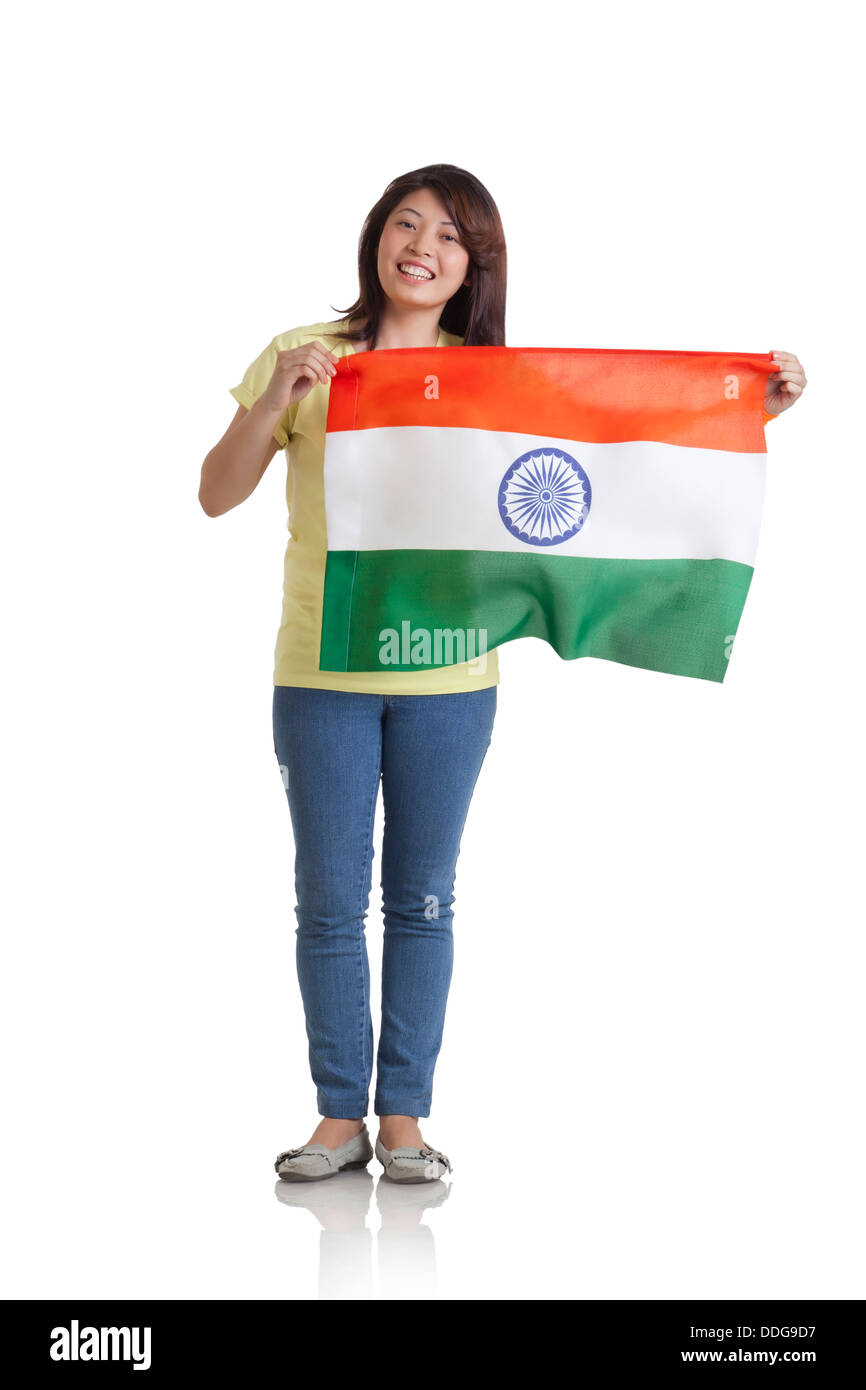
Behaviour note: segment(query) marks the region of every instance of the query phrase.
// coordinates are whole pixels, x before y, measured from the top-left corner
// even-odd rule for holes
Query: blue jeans
[[[452,910],[456,862],[470,801],[491,737],[498,689],[427,695],[388,695],[275,685],[273,700],[274,747],[287,793],[295,845],[296,959],[319,1114],[353,1119],[367,1115],[373,1063],[373,1036],[365,923],[371,884],[374,821],[380,778],[385,812],[381,871],[384,917],[381,1029],[376,1057],[375,1113],[429,1116],[434,1068],[440,1050],[453,961]]]

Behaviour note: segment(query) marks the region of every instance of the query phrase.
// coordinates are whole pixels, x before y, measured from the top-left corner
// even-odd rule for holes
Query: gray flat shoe
[[[445,1154],[429,1147],[401,1146],[392,1150],[387,1150],[377,1135],[375,1147],[375,1155],[384,1166],[384,1176],[393,1181],[415,1183],[435,1181],[443,1176],[446,1170],[451,1173],[452,1168],[449,1160]]]
[[[330,1149],[322,1143],[314,1143],[285,1151],[277,1156],[274,1167],[280,1178],[289,1181],[313,1181],[335,1176],[339,1171],[365,1168],[374,1155],[366,1123],[358,1134],[336,1149]]]

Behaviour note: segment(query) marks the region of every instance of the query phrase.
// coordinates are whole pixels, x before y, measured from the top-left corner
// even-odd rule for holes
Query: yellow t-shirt
[[[273,430],[274,436],[287,453],[288,546],[285,554],[282,614],[275,650],[274,684],[371,693],[430,694],[477,690],[499,684],[498,653],[495,649],[486,653],[486,660],[412,672],[330,672],[318,670],[327,544],[324,492],[324,452],[330,383],[317,382],[302,401],[287,408]],[[247,369],[240,384],[229,391],[240,405],[250,409],[269,384],[279,351],[298,347],[317,339],[338,357],[354,353],[354,344],[333,339],[332,333],[347,328],[347,319],[299,326],[278,335]],[[440,329],[437,347],[459,347],[464,339]]]

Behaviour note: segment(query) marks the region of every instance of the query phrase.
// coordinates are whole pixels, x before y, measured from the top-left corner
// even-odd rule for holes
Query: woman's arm
[[[336,371],[337,357],[317,339],[296,348],[277,350],[276,338],[247,371],[255,384],[255,374],[261,369],[267,382],[263,390],[254,390],[244,382],[243,392],[256,397],[249,409],[241,404],[223,437],[205,457],[198,498],[203,509],[209,517],[221,515],[244,501],[254,490],[278,448],[284,447],[291,435],[290,414],[319,382],[327,385]],[[280,424],[285,414],[288,423]]]
[[[207,516],[215,517],[225,513],[247,499],[259,483],[268,465],[280,446],[272,431],[282,413],[282,409],[269,409],[265,401],[259,398],[250,410],[240,405],[222,438],[207,455],[203,463],[198,499]]]
[[[772,358],[777,363],[778,371],[768,376],[764,404],[764,423],[791,407],[801,395],[807,383],[802,365],[795,355],[784,351],[772,352]]]

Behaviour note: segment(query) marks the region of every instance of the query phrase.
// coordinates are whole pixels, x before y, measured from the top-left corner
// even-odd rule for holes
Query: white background
[[[854,7],[772,3],[400,7],[174,4],[49,4],[7,19],[2,90],[7,137],[4,356],[5,937],[3,945],[5,1297],[577,1299],[864,1298],[862,817],[863,459],[856,411],[862,376],[862,228],[855,206],[863,131]],[[214,521],[196,501],[201,464],[236,410],[227,390],[278,331],[339,315],[357,295],[356,248],[364,216],[392,177],[435,160],[468,167],[494,194],[508,236],[508,345],[794,351],[810,379],[804,398],[768,428],[769,478],[756,572],[723,686],[586,659],[566,664],[536,638],[504,647],[495,734],[467,821],[455,890],[455,969],[431,1115],[421,1130],[455,1165],[449,1200],[383,1189],[380,1170],[278,1194],[276,1151],[305,1141],[318,1121],[295,972],[291,824],[271,741],[271,685],[286,529],[282,454],[245,505]],[[377,1035],[381,948],[380,806],[368,927]]]

